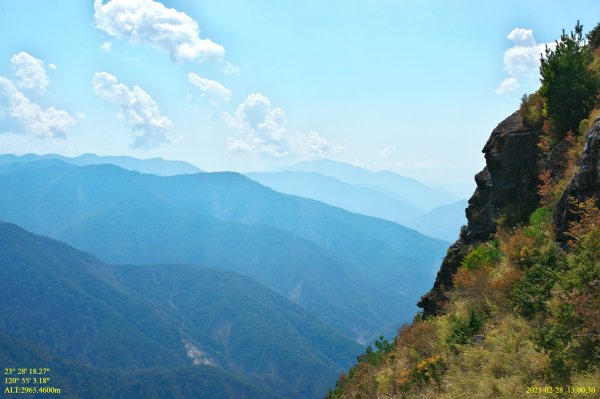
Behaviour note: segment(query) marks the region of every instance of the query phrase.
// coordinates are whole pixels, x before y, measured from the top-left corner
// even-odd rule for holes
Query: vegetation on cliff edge
[[[573,203],[576,215],[567,232],[568,243],[557,243],[552,217],[552,209],[579,168],[578,160],[585,142],[584,134],[600,113],[596,107],[600,87],[598,79],[600,24],[589,33],[585,44],[581,26],[578,22],[574,33],[562,35],[555,49],[548,49],[541,67],[542,87],[538,92],[523,98],[521,113],[526,125],[535,129],[541,128],[540,145],[543,159],[554,159],[540,176],[540,207],[531,215],[527,224],[509,225],[510,214],[498,221],[498,229],[492,240],[473,246],[453,278],[453,289],[449,292],[443,315],[426,318],[417,316],[412,324],[402,327],[391,344],[378,346],[358,358],[358,363],[339,378],[335,390],[330,391],[327,398],[505,398],[526,397],[529,393],[551,393],[556,397],[566,397],[578,393],[590,397],[600,397],[600,240],[600,211],[594,197]]]

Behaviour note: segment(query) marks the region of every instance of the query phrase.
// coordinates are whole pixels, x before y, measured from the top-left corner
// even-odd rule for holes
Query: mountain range
[[[251,172],[244,175],[279,192],[317,200],[357,213],[387,220],[412,228],[426,235],[451,242],[457,238],[460,227],[466,223],[465,209],[467,205],[465,200],[458,201],[441,189],[428,186],[412,179],[389,172],[372,172],[353,165],[327,160],[319,160],[297,164],[287,169],[273,172]]]
[[[452,242],[458,239],[461,227],[467,224],[466,212],[465,211],[468,206],[468,200],[461,200],[454,203],[446,205],[442,205],[435,208],[427,213],[420,216],[406,225],[426,235]]]
[[[36,233],[55,238],[93,254],[110,263],[134,263],[138,264],[181,263],[196,264],[234,271],[255,278],[304,308],[311,314],[352,339],[362,343],[369,342],[381,334],[390,335],[403,323],[411,319],[416,309],[414,305],[420,294],[430,285],[448,243],[427,237],[392,222],[356,214],[315,201],[276,192],[235,173],[202,173],[164,177],[129,171],[110,165],[77,166],[56,160],[0,165],[0,219],[20,225]]]
[[[284,193],[317,200],[335,206],[357,213],[389,220],[404,225],[411,223],[417,217],[423,215],[424,211],[410,201],[391,194],[380,187],[356,185],[339,180],[333,177],[314,172],[288,171],[277,172],[247,173],[247,177],[277,191]]]
[[[68,157],[56,154],[46,154],[40,155],[30,153],[18,156],[11,154],[0,154],[0,165],[14,163],[34,162],[44,160],[60,160],[72,164],[81,166],[103,164],[111,164],[128,170],[163,176],[167,176],[202,172],[202,170],[191,164],[183,161],[167,160],[160,158],[139,159],[127,156],[102,156],[90,153],[86,153],[76,157]]]
[[[424,212],[428,212],[438,206],[452,203],[456,201],[454,197],[441,189],[428,186],[414,179],[407,177],[388,171],[373,172],[350,164],[324,159],[312,161],[306,161],[302,162],[285,169],[289,171],[314,172],[333,177],[341,181],[355,185],[376,188],[400,200],[414,204]]]

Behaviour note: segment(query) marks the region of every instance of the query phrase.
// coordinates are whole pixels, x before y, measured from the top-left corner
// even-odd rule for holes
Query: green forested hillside
[[[240,377],[234,377],[215,367],[201,365],[191,366],[167,366],[136,370],[125,367],[110,369],[94,367],[87,364],[66,359],[52,354],[49,350],[27,341],[0,334],[0,363],[8,367],[31,366],[38,367],[50,367],[50,381],[46,386],[60,389],[60,397],[71,399],[88,398],[143,399],[155,397],[159,398],[166,397],[176,399],[282,399],[283,397],[258,388]],[[44,397],[40,394],[32,395],[23,394],[18,397],[29,398]]]
[[[114,373],[126,388],[132,377],[148,383],[153,379],[183,378],[198,389],[205,384],[217,386],[221,380],[235,392],[243,392],[241,380],[251,380],[248,393],[265,391],[266,396],[277,394],[294,398],[317,397],[342,369],[348,365],[359,346],[310,316],[298,306],[251,279],[229,272],[193,266],[174,265],[154,266],[109,266],[87,254],[47,238],[33,235],[12,224],[0,223],[0,305],[4,310],[0,318],[0,334],[21,341],[4,349],[2,354],[13,364],[34,361],[35,349],[29,349],[29,344],[41,347],[52,356],[73,363],[72,370],[64,366],[63,377],[72,384],[81,381],[77,364],[105,379]],[[199,366],[190,374],[186,372],[193,364]],[[162,389],[158,382],[147,389]],[[196,397],[187,392],[183,397]]]

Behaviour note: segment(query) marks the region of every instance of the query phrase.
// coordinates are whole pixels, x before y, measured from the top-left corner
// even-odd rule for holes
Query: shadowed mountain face
[[[360,349],[357,345],[309,315],[298,306],[253,280],[230,272],[186,265],[126,266],[110,266],[87,254],[50,239],[34,235],[12,224],[0,223],[0,305],[4,310],[0,315],[0,359],[4,365],[52,365],[57,383],[66,383],[67,397],[107,397],[107,392],[118,392],[110,397],[145,397],[164,388],[161,382],[174,386],[172,397],[177,398],[273,398],[279,396],[296,398],[316,398],[334,381],[339,371],[349,364]],[[82,375],[88,376],[103,389],[90,390],[83,382]],[[135,383],[145,381],[146,387],[132,396],[121,393],[135,391]],[[212,396],[196,391],[205,387]],[[195,388],[184,393],[186,384]]]
[[[160,158],[139,159],[127,156],[100,156],[95,154],[87,153],[76,157],[67,157],[56,154],[46,154],[42,155],[32,154],[27,154],[20,156],[9,154],[4,154],[0,155],[0,165],[18,162],[22,163],[27,162],[34,162],[48,160],[60,160],[75,165],[81,166],[103,164],[111,164],[128,170],[135,171],[163,176],[197,173],[202,171],[188,162],[167,160]]]
[[[443,191],[425,185],[416,180],[387,171],[377,172],[372,172],[365,169],[348,164],[324,159],[314,161],[302,162],[287,169],[289,171],[293,171],[314,172],[333,177],[341,181],[355,185],[376,188],[383,191],[399,200],[410,203],[426,212],[438,206],[452,203],[456,201],[451,195]]]
[[[59,239],[114,263],[192,263],[236,271],[257,279],[303,307],[314,315],[355,340],[368,341],[382,333],[392,334],[400,324],[413,318],[417,298],[430,284],[447,244],[390,222],[355,214],[314,201],[280,194],[233,172],[162,177],[131,172],[112,166],[35,165],[30,163],[0,166],[0,218],[19,224],[35,232]]]

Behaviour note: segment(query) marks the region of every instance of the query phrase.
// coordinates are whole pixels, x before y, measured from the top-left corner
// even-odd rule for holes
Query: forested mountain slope
[[[12,224],[0,223],[0,305],[4,310],[0,317],[0,339],[8,345],[1,345],[0,358],[7,367],[23,365],[52,365],[58,385],[64,383],[67,397],[106,397],[106,392],[125,391],[113,397],[128,397],[124,394],[143,381],[149,386],[132,397],[144,397],[142,392],[154,392],[178,386],[170,397],[218,397],[231,398],[254,397],[316,397],[352,359],[359,346],[308,314],[298,306],[251,279],[231,272],[187,265],[108,266],[92,256],[50,239],[34,235]],[[100,389],[93,390],[84,383],[87,377],[93,378]],[[114,388],[107,387],[113,378]],[[200,388],[210,389],[201,394]]]

